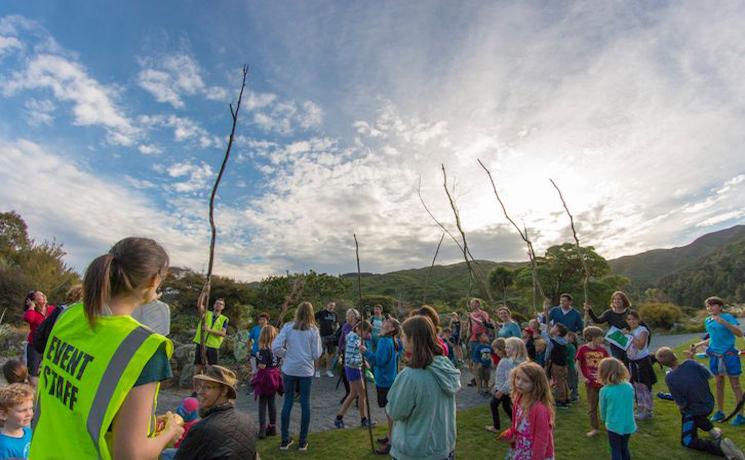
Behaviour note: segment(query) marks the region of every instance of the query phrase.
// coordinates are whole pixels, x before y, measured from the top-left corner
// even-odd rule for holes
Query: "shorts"
[[[481,366],[478,369],[478,377],[480,380],[488,382],[490,379],[490,368],[489,368]]]
[[[476,341],[470,341],[468,344],[468,349],[470,353],[470,356],[472,363],[476,364],[480,362],[481,357],[476,348],[480,342]]]
[[[387,401],[387,396],[390,389],[389,387],[376,387],[378,408],[383,408],[387,405],[388,399]]]
[[[713,375],[717,376],[721,375],[734,376],[739,376],[742,372],[741,367],[741,363],[738,351],[734,349],[732,349],[722,355],[714,356],[709,353],[709,369]]]
[[[362,376],[361,369],[352,368],[344,366],[344,371],[348,381],[351,382],[357,381],[362,379]]]
[[[218,362],[218,349],[209,347],[206,347],[207,361],[207,365],[216,365]],[[202,362],[201,345],[196,343],[196,349],[194,363],[196,365],[201,365],[204,363]]]
[[[35,377],[39,377],[40,366],[42,358],[42,355],[35,350],[34,346],[29,342],[26,347],[26,363],[28,370],[29,376]]]
[[[322,336],[322,343],[324,352],[328,354],[334,354],[336,350],[338,338],[334,335],[329,336]]]

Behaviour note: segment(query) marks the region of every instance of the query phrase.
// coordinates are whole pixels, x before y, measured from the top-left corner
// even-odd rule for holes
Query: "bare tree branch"
[[[430,281],[434,265],[439,252],[440,248],[445,236],[445,233],[443,233],[440,239],[435,252],[431,265],[426,278],[424,290],[422,298],[422,304],[426,303],[426,298],[428,291]]]
[[[461,236],[462,242],[462,246],[460,246],[471,278],[475,277],[476,281],[478,281],[491,303],[493,300],[487,284],[483,280],[480,273],[476,273],[473,268],[471,261],[473,258],[468,247],[466,236],[461,224],[458,210],[455,202],[447,186],[447,174],[444,164],[441,164],[441,167],[443,175],[443,186],[454,214],[456,226]]]
[[[538,289],[540,295],[545,305],[545,295],[537,273],[537,269],[536,258],[532,243],[528,235],[527,228],[521,229],[509,215],[503,202],[496,188],[491,172],[480,159],[477,159],[478,163],[485,171],[490,181],[497,200],[501,207],[505,217],[511,223],[527,246],[529,259],[531,266],[531,271],[533,287],[533,297],[534,297],[536,288]],[[535,311],[535,299],[533,298],[533,307]]]
[[[551,183],[557,191],[563,206],[568,216],[569,216],[571,228],[576,245],[578,256],[580,259],[584,273],[583,285],[584,297],[584,302],[589,304],[590,300],[588,294],[588,285],[590,274],[580,243],[576,230],[573,216],[570,211],[560,189],[554,181],[549,178]],[[587,312],[585,312],[585,321],[587,322],[589,316]]]
[[[211,232],[208,267],[205,284],[200,295],[197,308],[201,316],[201,332],[200,339],[202,363],[207,363],[207,354],[205,346],[206,336],[206,313],[209,303],[209,298],[211,287],[211,282],[214,260],[214,253],[216,238],[216,227],[214,219],[214,210],[216,194],[230,156],[230,154],[235,134],[237,122],[237,117],[245,87],[249,68],[248,65],[244,65],[242,83],[235,111],[234,112],[231,103],[230,107],[232,118],[232,126],[225,154],[216,180],[211,192],[209,204],[209,217]]]

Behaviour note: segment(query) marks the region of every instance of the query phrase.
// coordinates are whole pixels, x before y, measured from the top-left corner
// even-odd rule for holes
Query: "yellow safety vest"
[[[206,317],[205,320],[208,328],[214,330],[222,330],[226,321],[228,320],[228,317],[221,314],[216,318],[214,325],[212,325],[213,312],[209,310],[205,312]],[[207,334],[205,342],[205,347],[219,349],[223,341],[224,337],[213,335],[215,334]],[[201,343],[202,321],[199,321],[193,342],[199,344]]]
[[[33,424],[34,432],[29,457],[35,459],[111,459],[109,428],[115,416],[147,363],[160,347],[164,345],[168,358],[173,354],[173,343],[163,336],[155,333],[128,316],[110,316],[98,317],[92,329],[85,317],[83,303],[72,305],[60,314],[49,337],[41,362],[37,401]],[[155,405],[159,388],[157,384],[150,422],[150,436],[154,430]]]

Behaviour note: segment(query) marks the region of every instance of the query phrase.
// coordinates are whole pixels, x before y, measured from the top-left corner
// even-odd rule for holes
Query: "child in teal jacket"
[[[454,453],[456,441],[456,410],[455,395],[460,388],[460,371],[456,369],[447,357],[441,355],[433,323],[428,318],[421,316],[413,316],[402,324],[404,350],[410,355],[409,366],[399,373],[388,394],[388,403],[385,410],[394,422],[391,443],[391,456],[399,460],[442,460]]]

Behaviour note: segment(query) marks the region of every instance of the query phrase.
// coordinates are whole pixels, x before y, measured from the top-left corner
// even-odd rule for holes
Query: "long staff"
[[[367,365],[363,356],[362,363],[362,381],[365,391],[365,401],[367,413],[368,429],[370,444],[372,452],[375,453],[375,449],[372,430],[372,417],[369,399],[368,388],[367,382],[365,376],[367,369]],[[362,299],[361,276],[359,253],[359,245],[355,234],[353,234],[355,243],[355,248],[358,278],[358,296],[359,308],[362,308],[363,299]]]

